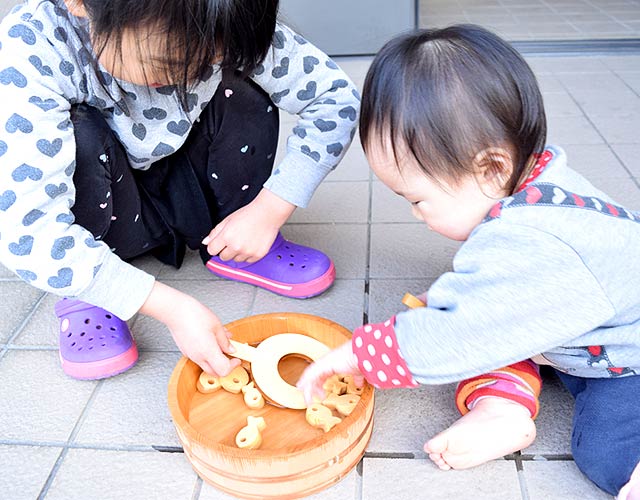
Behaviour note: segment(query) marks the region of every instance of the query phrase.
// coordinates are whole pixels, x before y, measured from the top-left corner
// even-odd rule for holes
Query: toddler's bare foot
[[[634,470],[629,481],[621,490],[617,498],[620,500],[640,500],[640,462]]]
[[[469,468],[500,457],[529,446],[535,438],[536,428],[528,410],[520,404],[499,397],[489,397],[479,401],[471,411],[462,417],[447,429],[429,440],[424,447],[430,458],[442,470]]]

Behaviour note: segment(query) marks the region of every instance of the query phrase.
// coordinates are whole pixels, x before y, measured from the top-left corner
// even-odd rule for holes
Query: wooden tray
[[[209,394],[199,393],[195,386],[202,369],[183,356],[176,366],[170,379],[168,390],[168,403],[176,429],[187,457],[196,471],[204,480],[223,491],[241,498],[258,499],[292,499],[309,495],[335,483],[347,474],[360,460],[371,435],[374,397],[373,387],[366,385],[359,403],[352,413],[327,433],[312,427],[306,422],[305,411],[281,408],[268,404],[263,409],[253,410],[246,408],[241,394],[232,394],[222,390]],[[350,339],[351,333],[342,326],[323,318],[297,313],[273,313],[244,318],[226,325],[236,340],[255,345],[270,336],[280,333],[300,333],[316,338],[332,348]],[[246,450],[235,447],[235,434],[246,425],[248,415],[263,416],[268,426],[262,433],[263,443],[258,450]],[[287,356],[280,361],[279,370],[284,379],[293,385],[309,362],[295,356]]]

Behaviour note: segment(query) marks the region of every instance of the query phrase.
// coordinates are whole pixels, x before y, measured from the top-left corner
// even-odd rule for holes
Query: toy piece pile
[[[326,432],[342,421],[343,417],[350,415],[360,400],[362,389],[356,386],[352,376],[333,375],[324,382],[323,387],[328,396],[322,401],[316,401],[306,409],[306,420],[311,426],[323,429]],[[230,373],[222,378],[202,372],[197,382],[197,390],[202,393],[207,394],[223,389],[234,394],[242,394],[246,406],[251,409],[259,409],[265,406],[264,396],[250,379],[249,374],[243,366],[238,366]],[[262,442],[261,432],[266,428],[266,423],[263,417],[247,416],[247,425],[240,430],[236,436],[235,441],[238,448],[255,449],[259,448]]]
[[[306,409],[306,420],[311,425],[322,429],[326,432],[342,421],[342,417],[350,415],[357,405],[360,400],[362,388],[357,387],[351,375],[344,376],[340,375],[333,375],[327,379],[323,385],[323,388],[328,395],[322,402],[316,401]]]

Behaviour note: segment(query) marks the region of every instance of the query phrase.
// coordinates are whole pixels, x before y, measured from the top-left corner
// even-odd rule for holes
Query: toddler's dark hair
[[[480,152],[491,147],[505,147],[513,156],[513,173],[503,186],[510,194],[528,174],[535,154],[543,150],[546,139],[546,121],[542,98],[533,72],[515,49],[496,35],[480,27],[472,25],[456,25],[444,29],[422,30],[397,37],[386,44],[375,57],[365,80],[360,121],[360,136],[365,152],[375,139],[384,145],[390,138],[394,156],[398,161],[398,147],[403,147],[411,154],[429,178],[456,182],[472,171],[472,159]]]
[[[161,53],[166,55],[166,60],[157,62],[165,69],[170,81],[176,82],[178,95],[185,106],[187,89],[210,71],[214,57],[221,57],[220,68],[241,71],[243,76],[251,74],[267,55],[275,30],[279,0],[82,0],[91,21],[92,39],[98,42],[97,53],[106,41],[114,42],[120,51],[123,32],[128,29],[151,28],[166,34]],[[177,60],[175,54],[180,54]]]

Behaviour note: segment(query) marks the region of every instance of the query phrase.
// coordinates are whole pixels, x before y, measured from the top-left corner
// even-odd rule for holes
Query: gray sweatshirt
[[[428,307],[397,314],[395,330],[401,351],[415,380],[424,384],[449,383],[477,375],[528,358],[579,377],[612,377],[640,374],[640,214],[625,210],[567,166],[565,153],[560,148],[550,148],[555,157],[533,184],[545,195],[535,204],[530,204],[525,192],[502,201],[502,209],[498,217],[488,216],[464,242],[453,261],[453,272],[443,274],[428,291]]]
[[[69,15],[62,0],[27,0],[0,23],[0,240],[0,262],[26,281],[43,290],[60,295],[75,297],[104,308],[124,319],[131,317],[144,303],[153,285],[153,277],[123,261],[81,226],[75,224],[71,209],[74,205],[75,189],[72,178],[75,168],[75,140],[69,112],[71,104],[86,103],[99,109],[126,149],[133,169],[153,169],[153,163],[177,150],[185,141],[191,127],[222,81],[219,67],[213,65],[211,75],[195,87],[188,96],[189,111],[182,110],[171,87],[150,89],[114,79],[110,74],[94,70],[86,20]],[[321,181],[341,160],[355,132],[359,107],[359,93],[344,72],[322,52],[285,26],[279,24],[268,56],[251,78],[268,93],[279,108],[300,117],[287,143],[287,154],[264,185],[272,192],[295,205],[304,207]],[[105,82],[109,90],[105,91],[99,78]]]

